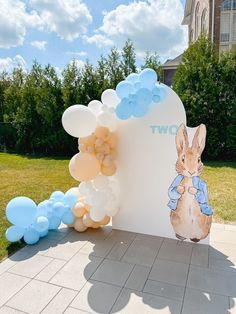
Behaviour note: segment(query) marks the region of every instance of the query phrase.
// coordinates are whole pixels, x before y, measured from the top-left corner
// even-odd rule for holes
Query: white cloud
[[[56,0],[52,1],[44,0],[30,0],[29,3],[31,7],[35,9],[38,13],[42,21],[44,26],[48,31],[52,32],[56,32],[60,38],[65,39],[71,41],[79,37],[87,32],[87,27],[92,21],[92,17],[85,3],[80,0]]]
[[[45,47],[47,43],[47,41],[32,41],[30,44],[34,47],[40,50],[45,50]]]
[[[16,0],[0,0],[0,48],[8,48],[17,46],[23,44],[26,32],[26,27],[35,27],[41,25],[41,20],[35,11],[31,10],[26,10],[26,5],[22,1]]]
[[[88,55],[88,53],[84,51],[77,51],[79,52],[73,51],[67,51],[66,53],[67,55],[71,55],[75,56],[84,57]]]
[[[7,71],[5,72],[11,73],[15,67],[21,67],[25,72],[26,70],[27,64],[23,57],[20,55],[16,55],[15,57],[11,58],[10,57],[4,58],[0,58],[0,72]]]
[[[115,45],[119,47],[129,38],[133,41],[136,49],[139,55],[143,55],[147,51],[156,51],[161,55],[174,56],[182,52],[187,47],[187,38],[186,29],[181,24],[183,16],[183,7],[180,0],[149,0],[145,1],[134,1],[126,5],[119,5],[113,10],[108,12],[104,12],[103,22],[101,27],[95,31],[95,35],[84,39],[89,43],[94,43],[98,46],[101,47],[105,45]]]
[[[83,60],[77,59],[75,59],[69,62],[71,63],[68,64],[72,65],[70,64],[75,63],[76,67],[81,69],[82,68],[84,67],[85,63]]]

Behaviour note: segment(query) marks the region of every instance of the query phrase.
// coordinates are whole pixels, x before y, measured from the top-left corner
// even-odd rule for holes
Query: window
[[[236,0],[227,0],[223,1],[221,8],[222,11],[236,10]]]
[[[195,39],[197,39],[199,35],[199,11],[200,3],[198,2],[196,6],[195,13]]]
[[[228,42],[230,39],[230,13],[223,13],[225,14],[221,14],[221,33],[220,38],[221,42]]]
[[[207,11],[205,8],[202,13],[201,20],[201,32],[202,34],[206,32],[207,28],[206,21],[206,15]]]
[[[220,35],[221,46],[221,50],[225,50],[225,46],[226,42],[230,50],[232,48],[236,43],[236,0],[226,0],[222,2],[221,11]]]

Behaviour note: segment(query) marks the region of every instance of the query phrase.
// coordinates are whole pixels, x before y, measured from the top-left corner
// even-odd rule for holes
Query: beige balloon
[[[82,218],[77,218],[74,223],[74,229],[79,232],[83,232],[87,230],[87,226],[84,225],[83,222]]]
[[[86,211],[84,203],[80,202],[78,202],[72,210],[72,211],[76,217],[80,218],[84,216],[83,215],[87,212]]]
[[[79,153],[75,155],[74,155],[70,161],[69,166],[69,171],[71,175],[75,180],[80,181],[89,181],[95,178],[99,173],[101,168],[99,162],[94,155],[87,153]]]
[[[99,222],[101,225],[107,225],[110,221],[111,218],[109,216],[105,216],[103,220]]]
[[[109,129],[106,127],[98,126],[95,131],[95,134],[97,138],[102,138],[100,139],[106,140],[106,137],[107,139],[110,133]]]
[[[108,137],[106,141],[107,141],[107,142],[110,147],[111,148],[115,148],[117,145],[117,135],[115,133],[111,132]]]
[[[91,227],[94,229],[99,229],[97,228],[101,227],[100,223],[98,222],[93,222],[93,225]]]
[[[85,226],[89,227],[93,227],[92,226],[94,223],[95,222],[91,219],[89,214],[85,214],[83,218],[83,222]]]
[[[103,175],[110,176],[114,175],[116,171],[116,167],[114,163],[112,161],[111,164],[109,167],[102,165],[101,166],[101,171]]]

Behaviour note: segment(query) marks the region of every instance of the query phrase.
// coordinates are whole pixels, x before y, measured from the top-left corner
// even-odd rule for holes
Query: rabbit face
[[[201,174],[203,167],[201,160],[201,155],[205,147],[206,129],[205,125],[201,124],[198,128],[193,138],[192,147],[189,147],[188,137],[186,128],[183,123],[179,128],[176,137],[176,142],[178,157],[176,164],[176,171],[183,176],[188,177],[198,176]]]

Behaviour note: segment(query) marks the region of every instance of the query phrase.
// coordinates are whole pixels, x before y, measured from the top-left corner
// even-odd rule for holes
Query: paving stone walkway
[[[141,314],[152,313],[213,314],[236,313],[236,226],[214,224],[211,231],[210,245],[192,244],[169,239],[114,230],[109,226],[99,230],[92,230],[80,234],[71,229],[63,227],[58,232],[50,232],[49,236],[33,246],[27,246],[17,252],[9,258],[0,263],[0,314],[31,313],[55,314],[118,313]]]

